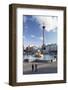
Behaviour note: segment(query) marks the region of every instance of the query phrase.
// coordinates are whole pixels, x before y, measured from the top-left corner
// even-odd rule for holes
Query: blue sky
[[[42,29],[43,31],[42,27],[43,25],[46,26],[44,33],[45,31],[45,45],[50,44],[58,43],[57,42],[57,19],[59,19],[55,16],[40,16],[28,15],[24,15],[23,18],[23,30],[24,44],[25,47],[29,45],[40,46],[42,45],[42,41],[43,37],[42,38],[43,34],[42,36]]]

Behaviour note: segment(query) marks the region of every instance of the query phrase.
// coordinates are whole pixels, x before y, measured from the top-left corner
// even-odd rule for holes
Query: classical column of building
[[[45,30],[45,26],[43,24],[42,29],[43,27],[43,43],[42,41],[43,45],[42,43],[42,49],[45,50],[45,32],[44,34]]]

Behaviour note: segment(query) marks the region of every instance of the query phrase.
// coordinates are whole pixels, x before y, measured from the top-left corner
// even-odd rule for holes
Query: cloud
[[[40,26],[41,30],[43,25],[45,26],[45,30],[49,32],[49,31],[53,31],[56,27],[57,29],[57,24],[58,24],[57,20],[57,16],[33,16],[33,17]],[[56,30],[55,29],[55,31],[56,31]]]
[[[38,38],[41,39],[39,40],[43,41],[43,38],[42,36]],[[46,40],[46,38],[44,38],[45,42]]]
[[[41,40],[43,40],[43,37],[38,38]]]
[[[31,35],[32,38],[35,38],[35,35]]]

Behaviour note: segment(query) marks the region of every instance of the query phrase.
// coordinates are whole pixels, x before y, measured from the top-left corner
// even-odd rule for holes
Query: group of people
[[[37,72],[38,68],[37,69],[37,64],[32,64],[32,72]]]

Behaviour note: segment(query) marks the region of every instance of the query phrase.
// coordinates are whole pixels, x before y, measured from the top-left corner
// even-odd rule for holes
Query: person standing
[[[32,73],[34,70],[34,64],[32,64]]]
[[[37,68],[37,64],[35,64],[35,71],[36,73],[38,69]]]
[[[38,68],[37,70],[37,64],[32,64],[32,72],[37,72]]]

